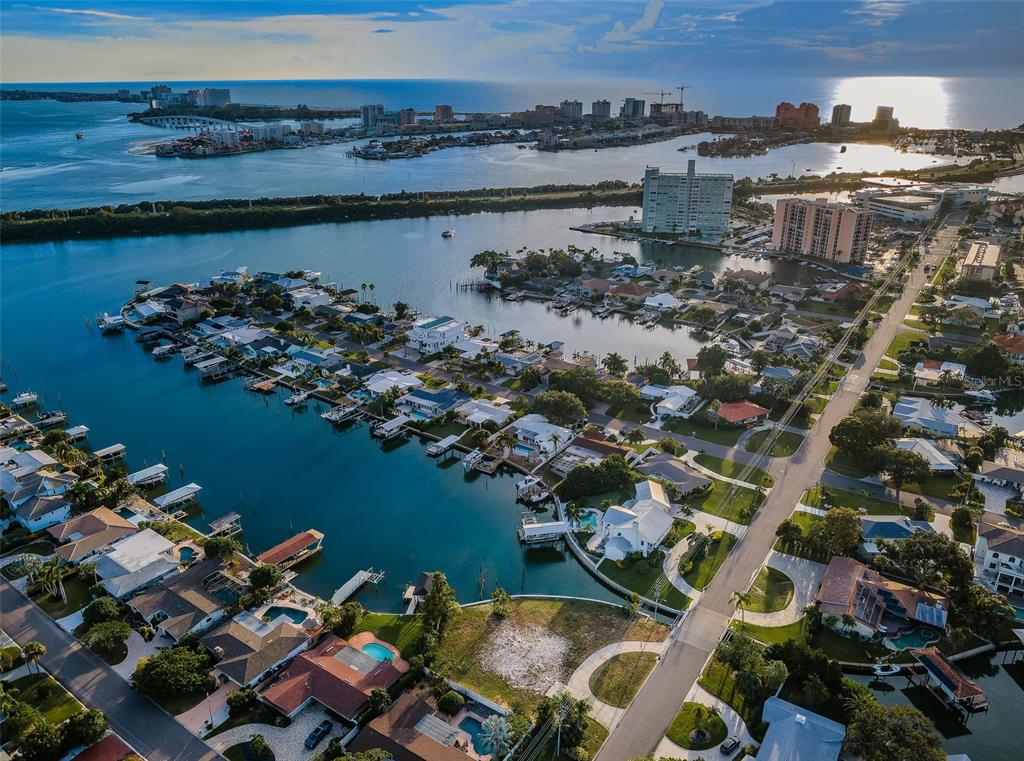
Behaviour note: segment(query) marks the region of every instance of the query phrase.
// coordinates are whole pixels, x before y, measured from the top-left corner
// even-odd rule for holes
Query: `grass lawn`
[[[366,631],[371,632],[380,639],[393,644],[404,656],[410,648],[423,631],[422,617],[417,615],[410,615],[375,613],[368,613],[363,616],[354,633]]]
[[[690,521],[680,518],[674,520],[673,525],[665,539],[665,545],[672,547],[681,540],[690,534],[696,529],[695,524]]]
[[[684,580],[696,589],[702,589],[710,583],[717,571],[727,558],[738,538],[733,535],[723,531],[721,540],[709,542],[707,555],[697,562],[689,572],[683,575]]]
[[[832,658],[839,661],[860,663],[865,662],[873,662],[879,657],[886,654],[892,654],[880,643],[866,643],[856,639],[848,638],[838,634],[828,626],[821,625],[811,638],[810,642],[811,646],[822,651]]]
[[[452,435],[457,435],[461,436],[466,432],[467,428],[455,421],[444,422],[438,420],[418,426],[419,431],[425,433],[443,438]]]
[[[588,724],[584,739],[580,747],[586,752],[588,758],[592,758],[604,742],[608,735],[607,730],[595,720],[588,718]],[[568,749],[564,749],[560,755],[555,755],[555,740],[553,736],[547,746],[541,750],[536,761],[568,761],[570,757]]]
[[[649,402],[637,401],[637,402],[618,408],[609,408],[606,413],[610,417],[634,423],[644,423],[649,422],[652,416]]]
[[[898,362],[883,356],[879,362],[878,368],[884,370],[899,371],[899,366]]]
[[[491,647],[491,635],[498,626],[510,623],[520,627],[539,627],[564,638],[569,646],[562,665],[564,682],[584,659],[600,648],[620,639],[660,641],[667,635],[668,627],[645,619],[638,621],[623,635],[621,631],[626,619],[621,609],[603,604],[573,600],[547,600],[515,599],[511,614],[503,621],[493,617],[490,604],[464,608],[452,622],[440,646],[441,655],[433,667],[435,671],[487,697],[510,706],[518,700],[531,710],[542,696],[527,689],[513,687],[498,676],[486,670],[480,662]]]
[[[759,493],[752,489],[737,487],[732,499],[728,498],[733,485],[717,481],[711,491],[693,498],[683,500],[694,510],[714,514],[739,523],[749,523],[750,518],[747,514],[752,515],[763,499]]]
[[[150,696],[152,700],[172,716],[176,716],[189,710],[197,705],[207,697],[206,693],[199,691],[182,695],[176,695],[162,696],[158,698],[154,696]]]
[[[933,475],[921,483],[910,483],[902,485],[902,490],[908,492],[934,498],[957,502],[958,498],[951,494],[952,490],[964,483],[963,479],[949,475]]]
[[[793,598],[794,592],[794,584],[787,575],[773,568],[763,567],[755,579],[749,591],[751,598],[743,609],[754,612],[777,612],[785,609]]]
[[[31,705],[41,712],[47,720],[54,724],[59,724],[84,707],[57,682],[47,674],[39,673],[26,675],[10,682],[10,686],[20,691],[19,699]]]
[[[45,540],[36,540],[18,547],[13,548],[8,552],[3,555],[34,554],[32,555],[47,556],[52,555],[55,549],[54,545],[50,542]]]
[[[781,539],[776,541],[774,548],[780,552],[815,561],[827,563],[829,559],[828,554],[812,547],[803,540],[797,540],[786,545]],[[803,533],[803,538],[807,537],[811,527],[816,523],[824,519],[820,517],[803,511],[795,511],[789,518],[799,526]]]
[[[691,436],[711,442],[733,447],[745,429],[739,428],[720,427],[716,430],[713,425],[707,425],[695,418],[686,420],[681,418],[672,418],[663,425],[664,429],[678,434]]]
[[[657,661],[657,655],[653,653],[630,652],[612,657],[591,675],[589,684],[591,692],[600,700],[610,705],[622,708],[626,708],[635,696],[641,685]]]
[[[745,467],[743,463],[733,460],[728,460],[704,453],[695,456],[695,462],[728,478],[737,478]],[[774,485],[774,478],[762,469],[754,469],[749,478],[750,482],[769,488]]]
[[[67,603],[60,598],[53,599],[45,591],[41,590],[30,595],[32,600],[45,612],[54,619],[59,619],[69,615],[81,609],[91,601],[92,597],[89,583],[74,575],[65,579],[63,584],[67,600]]]
[[[779,436],[768,453],[772,457],[782,457],[789,456],[796,452],[805,438],[800,434],[784,430]],[[747,451],[754,452],[758,451],[768,437],[773,432],[765,430],[754,434],[746,440],[744,446]]]
[[[177,543],[189,539],[199,539],[203,536],[194,529],[186,524],[176,520],[168,518],[169,519],[154,521],[143,521],[140,525],[141,528],[150,528],[163,536],[172,542]]]
[[[842,452],[833,446],[826,457],[826,464],[828,468],[840,474],[849,476],[853,478],[861,478],[871,475],[871,471],[864,468],[861,458]]]
[[[761,720],[762,702],[749,702],[742,692],[736,688],[734,672],[727,666],[717,661],[712,659],[705,668],[697,683],[707,691],[729,704],[743,719],[752,735],[757,739],[759,727]]]
[[[904,513],[903,507],[898,503],[882,498],[829,486],[825,486],[824,490],[828,496],[828,507],[847,507],[855,509],[864,509],[868,515],[899,515]],[[805,505],[822,509],[827,509],[824,503],[821,486],[816,486],[805,491],[801,501]]]
[[[804,631],[803,620],[786,625],[777,627],[768,627],[751,624],[740,621],[732,621],[732,628],[737,631],[743,633],[764,644],[774,644],[796,639],[802,639]]]
[[[894,359],[913,342],[920,340],[927,341],[927,335],[919,333],[907,331],[903,331],[896,334],[885,351],[885,355]]]
[[[700,741],[696,741],[690,738],[696,729],[696,712],[702,705],[685,701],[670,725],[666,734],[671,741],[683,748],[694,750],[704,750],[720,744],[725,740],[727,733],[727,728],[723,720],[719,717],[715,717],[710,723],[707,735]]]
[[[660,566],[652,568],[644,561],[635,562],[629,569],[620,568],[614,561],[606,560],[599,565],[598,570],[613,581],[645,597],[652,593],[651,588],[658,578],[665,579]],[[662,603],[678,610],[684,610],[690,605],[691,601],[688,597],[666,580],[658,602]]]
[[[855,316],[856,312],[840,304],[835,304],[811,300],[805,300],[798,303],[795,307],[799,310],[814,313],[844,317],[851,317]]]
[[[235,727],[255,723],[279,726],[276,722],[285,718],[262,702],[258,702],[254,707],[247,709],[229,717],[228,719],[204,737],[208,739]]]
[[[426,373],[416,374],[416,377],[421,380],[426,388],[434,390],[442,388],[448,385],[448,381],[442,378]]]

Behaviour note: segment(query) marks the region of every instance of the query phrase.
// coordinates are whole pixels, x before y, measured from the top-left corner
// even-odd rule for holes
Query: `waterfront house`
[[[509,428],[515,438],[529,449],[534,449],[545,455],[553,454],[560,446],[567,443],[572,439],[573,435],[570,429],[552,424],[540,414],[532,413],[523,416],[511,424]],[[533,455],[532,451],[525,454]]]
[[[106,507],[100,507],[46,529],[60,545],[56,548],[55,555],[68,562],[79,563],[103,551],[115,542],[132,534],[138,530],[135,525]]]
[[[539,352],[533,351],[519,351],[515,352],[499,352],[494,355],[494,359],[505,368],[515,374],[521,373],[528,368],[533,367],[540,367],[544,363],[544,358]]]
[[[401,393],[405,393],[412,389],[417,388],[423,385],[423,381],[411,373],[402,372],[397,370],[389,369],[376,372],[365,380],[363,387],[373,400],[394,388]]]
[[[371,692],[375,689],[389,689],[409,668],[393,646],[378,640],[368,633],[361,633],[354,636],[350,642],[332,634],[324,638],[316,647],[298,654],[284,672],[260,694],[262,699],[288,717],[293,718],[314,701],[353,723],[365,708]],[[366,652],[362,648],[374,644],[390,653],[392,658],[383,660],[373,652]]]
[[[893,415],[909,428],[925,430],[943,438],[968,437],[979,437],[983,430],[951,410],[933,405],[931,400],[917,397],[901,396],[893,408]]]
[[[593,465],[598,463],[607,456],[617,454],[629,459],[635,455],[635,451],[614,442],[607,441],[599,430],[592,428],[588,428],[574,438],[550,464],[551,471],[563,477],[575,466],[585,464]]]
[[[594,537],[588,542],[588,546],[603,544],[605,557],[611,560],[620,560],[637,551],[646,557],[662,543],[673,524],[670,502],[662,485],[656,481],[647,480],[636,484],[635,498],[620,506],[612,506],[605,511]]]
[[[658,418],[663,421],[676,417],[686,419],[690,417],[703,402],[693,389],[687,386],[672,386],[667,389],[668,393],[655,403],[655,411]]]
[[[347,324],[373,325],[377,327],[382,327],[388,322],[385,318],[379,314],[369,314],[357,311],[353,311],[346,314],[341,320]]]
[[[645,300],[644,305],[646,309],[661,313],[681,308],[685,303],[667,293],[657,293],[648,296]]]
[[[854,558],[836,555],[830,562],[822,580],[817,599],[823,620],[839,630],[850,630],[869,637],[879,633],[892,635],[921,623],[940,630],[945,629],[949,608],[948,599],[944,596],[888,579]],[[841,620],[844,615],[852,617],[854,623],[847,625]]]
[[[407,345],[411,348],[425,355],[437,353],[465,338],[465,333],[462,323],[449,316],[436,316],[423,318],[415,321],[406,335]]]
[[[1008,448],[1002,448],[996,452],[992,460],[984,460],[979,468],[979,472],[974,475],[975,480],[982,482],[1015,489],[1020,493],[1024,495],[1024,453],[1019,450]]]
[[[292,291],[302,289],[307,287],[310,285],[310,281],[300,278],[281,277],[273,282],[274,285],[286,291]]]
[[[210,286],[221,285],[241,285],[249,279],[248,268],[243,265],[232,270],[224,270],[209,279]]]
[[[650,275],[654,271],[652,267],[644,265],[634,264],[621,264],[613,268],[613,273],[618,276],[632,279],[642,277],[646,275]]]
[[[855,297],[861,292],[862,288],[859,284],[851,282],[835,281],[819,286],[820,300],[829,303],[837,303]]]
[[[928,521],[913,520],[905,516],[870,516],[861,518],[861,531],[862,537],[861,550],[867,558],[874,558],[880,551],[878,541],[884,539],[890,541],[899,541],[910,537],[917,533],[931,533],[935,530]]]
[[[31,532],[39,531],[55,525],[67,520],[71,513],[71,502],[60,496],[42,496],[34,495],[20,503],[14,510],[14,519],[27,530]]]
[[[429,389],[421,387],[413,390],[398,401],[397,406],[402,412],[417,414],[428,419],[433,419],[442,415],[469,400],[470,396],[454,387],[448,387],[437,389]]]
[[[151,529],[145,529],[114,543],[94,560],[97,575],[102,581],[104,587],[112,596],[122,599],[139,590],[178,570],[180,561],[174,551],[174,544]]]
[[[1017,607],[1024,607],[1024,529],[1021,522],[985,512],[979,526],[974,551],[975,579],[991,590],[1005,596]]]
[[[239,347],[246,358],[255,359],[266,357],[278,357],[284,355],[291,347],[304,345],[296,339],[289,336],[277,335],[265,335]]]
[[[767,290],[773,277],[770,273],[740,268],[736,270],[726,270],[718,279],[718,287],[724,290],[735,290],[732,285],[738,282],[741,288],[754,291]]]
[[[136,595],[128,601],[129,607],[156,629],[158,634],[176,642],[186,635],[205,631],[225,616],[227,605],[236,601],[243,590],[242,586],[225,575],[226,563],[218,559],[207,558],[193,564],[179,573],[169,574],[151,588]]]
[[[914,371],[915,382],[922,382],[928,385],[938,385],[943,384],[947,385],[960,384],[966,379],[966,365],[955,362],[926,358],[916,364]]]
[[[1006,336],[1001,334],[994,336],[993,340],[1005,353],[1009,360],[1017,364],[1024,364],[1024,336]]]
[[[585,298],[591,298],[595,296],[604,296],[613,286],[614,282],[601,278],[589,278],[579,281],[570,287],[570,292],[578,296]]]
[[[310,641],[305,632],[284,615],[269,621],[261,620],[248,611],[244,611],[202,637],[200,641],[210,652],[215,660],[214,670],[240,687],[253,687],[265,679],[268,674],[309,647]]]
[[[145,323],[152,323],[161,320],[166,316],[167,310],[162,302],[150,299],[134,304],[132,309],[138,321]]]
[[[694,279],[699,286],[710,290],[714,288],[716,283],[716,277],[715,273],[709,270],[703,270],[694,275]]]
[[[721,404],[717,412],[708,412],[709,416],[715,417],[721,422],[729,426],[738,427],[748,427],[762,423],[766,420],[770,411],[766,408],[749,401],[746,400]]]
[[[191,329],[191,333],[196,336],[202,338],[209,338],[220,335],[226,332],[231,331],[245,329],[251,327],[248,319],[236,317],[229,315],[217,316],[209,317],[196,323]]]
[[[706,488],[712,484],[711,480],[695,470],[683,460],[665,452],[658,452],[644,458],[639,464],[634,465],[634,469],[646,476],[662,479],[670,483],[679,491],[680,495],[685,496]]]
[[[307,308],[313,310],[319,307],[328,306],[333,303],[333,299],[330,293],[319,288],[305,287],[292,290],[287,294],[293,309]]]
[[[774,285],[768,291],[769,295],[779,300],[795,304],[805,299],[808,288],[804,287],[787,285]]]
[[[466,338],[456,341],[452,346],[462,359],[475,359],[484,355],[491,355],[495,354],[499,351],[499,347],[498,343],[490,339],[478,337]]]
[[[762,711],[762,721],[769,726],[758,750],[758,758],[767,761],[838,761],[846,733],[845,726],[773,695],[765,701]]]
[[[5,416],[0,416],[0,441],[5,441],[10,438],[35,431],[34,425],[22,416],[15,414],[10,414]]]
[[[456,408],[459,419],[466,424],[473,428],[479,428],[491,422],[496,428],[504,425],[515,413],[512,409],[503,404],[497,404],[486,399],[469,399]]]
[[[204,303],[193,299],[182,297],[174,297],[163,302],[167,313],[179,326],[199,319],[205,307]]]
[[[952,474],[959,471],[959,465],[953,459],[956,455],[944,447],[942,443],[936,440],[921,438],[899,438],[892,441],[896,447],[910,451],[922,457],[928,461],[933,473],[944,474]]]
[[[627,284],[615,285],[609,289],[610,295],[619,297],[625,299],[632,299],[637,300],[645,298],[651,292],[651,288],[634,283],[625,283]]]
[[[9,501],[14,501],[20,493],[26,497],[34,493],[34,488],[39,478],[39,471],[51,469],[58,465],[57,461],[46,453],[38,449],[20,450],[9,447],[0,447],[0,487]]]
[[[303,531],[259,554],[256,559],[259,564],[274,564],[284,568],[288,568],[304,560],[320,551],[325,534],[315,529]]]

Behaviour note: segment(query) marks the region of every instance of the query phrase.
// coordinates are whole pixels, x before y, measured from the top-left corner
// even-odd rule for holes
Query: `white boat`
[[[35,424],[38,428],[43,429],[49,428],[65,424],[68,419],[67,415],[64,411],[58,410],[40,413],[37,417]]]
[[[550,497],[550,493],[542,479],[536,476],[528,476],[516,482],[516,486],[517,498],[531,504],[536,504],[542,502]]]
[[[25,391],[20,393],[11,400],[11,407],[15,409],[29,407],[38,404],[39,398],[38,394],[31,391]]]
[[[320,416],[323,420],[334,423],[339,423],[354,418],[359,414],[359,408],[354,404],[349,406],[340,406],[334,407],[324,412]]]
[[[453,238],[456,232],[452,229],[446,229],[441,233],[441,237],[447,239]]]
[[[151,353],[154,358],[166,358],[179,351],[180,347],[175,344],[167,344],[165,345],[161,345],[154,348]]]
[[[126,324],[124,318],[120,315],[116,315],[112,316],[107,313],[103,313],[97,320],[97,325],[102,333],[114,332],[123,330]]]
[[[301,390],[296,392],[285,400],[285,404],[291,406],[301,406],[305,404],[310,396],[310,392]]]
[[[969,390],[964,392],[965,396],[969,397],[978,403],[993,404],[997,403],[997,397],[991,391],[985,390]]]
[[[880,662],[875,664],[873,671],[873,675],[881,677],[893,676],[900,673],[902,669],[900,666],[889,663],[882,663]]]

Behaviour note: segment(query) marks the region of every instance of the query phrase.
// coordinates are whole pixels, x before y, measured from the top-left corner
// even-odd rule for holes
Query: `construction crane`
[[[685,89],[690,89],[695,86],[682,84],[674,88],[679,90],[680,94],[679,109],[681,113],[683,110],[683,98]]]
[[[649,92],[645,92],[641,94],[648,95],[656,95],[660,96],[660,103],[663,104],[665,96],[671,94],[671,91],[667,91],[661,90],[663,91]]]

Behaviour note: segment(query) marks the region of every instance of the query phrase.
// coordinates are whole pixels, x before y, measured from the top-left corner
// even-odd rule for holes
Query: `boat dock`
[[[211,535],[232,536],[242,532],[241,521],[241,516],[236,512],[231,512],[210,522]]]
[[[182,350],[181,354],[184,362],[187,365],[193,366],[200,362],[215,357],[214,352],[208,350],[198,346],[190,346]]]
[[[400,415],[389,420],[379,423],[373,427],[372,432],[373,436],[382,440],[387,441],[396,437],[402,434],[405,426],[412,420],[405,415]]]
[[[105,312],[97,321],[97,325],[101,333],[105,333],[121,331],[126,327],[126,322],[123,316],[119,315],[111,316]]]
[[[313,529],[308,529],[280,543],[258,555],[256,559],[261,564],[275,564],[284,570],[303,561],[320,551],[324,535],[321,531]]]
[[[371,569],[359,571],[343,585],[337,589],[331,598],[331,603],[335,605],[339,605],[343,603],[351,597],[363,586],[368,583],[378,584],[384,577],[384,573],[375,571]]]
[[[142,487],[146,487],[162,483],[166,480],[168,468],[162,464],[157,464],[128,475],[127,478],[128,482],[134,486]]]
[[[84,425],[79,425],[66,429],[65,433],[74,441],[81,441],[86,439],[90,429]]]
[[[454,446],[461,438],[461,434],[453,434],[429,445],[426,450],[428,456],[435,457],[442,455]]]
[[[35,424],[41,430],[46,429],[65,424],[68,419],[66,413],[60,410],[45,412],[38,415]]]
[[[261,393],[268,394],[273,393],[276,387],[276,381],[271,378],[264,378],[258,376],[245,380],[243,385],[246,390]]]
[[[319,415],[324,420],[333,423],[339,423],[350,420],[361,419],[366,414],[355,405],[343,405],[333,407]]]
[[[102,461],[108,463],[124,458],[126,451],[126,445],[119,443],[93,451],[93,455]]]
[[[191,483],[173,490],[161,496],[155,498],[151,501],[155,506],[163,510],[170,507],[195,500],[198,493],[203,488],[196,483]]]
[[[206,381],[216,380],[227,376],[234,372],[234,365],[227,358],[220,356],[213,357],[196,363],[195,367],[199,370],[200,374],[201,380]]]
[[[524,512],[517,532],[521,543],[534,545],[543,544],[555,544],[563,540],[564,534],[570,530],[569,524],[564,520],[544,522],[540,522],[532,512]]]

